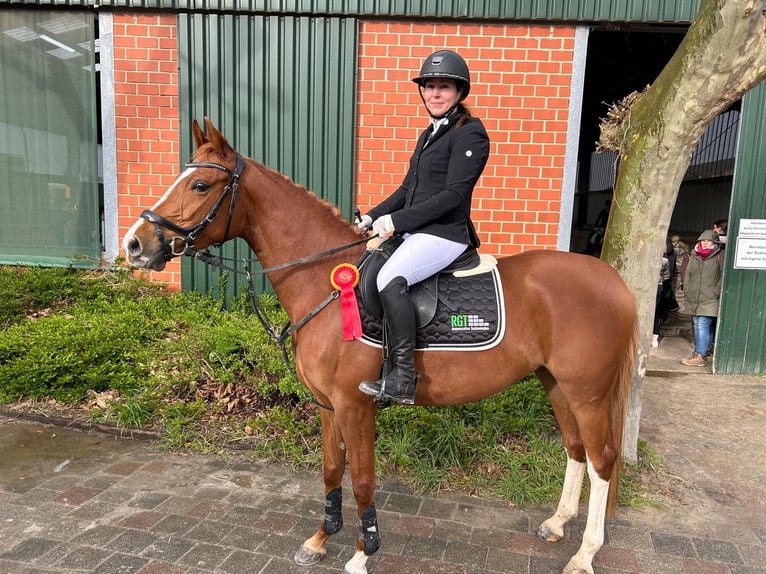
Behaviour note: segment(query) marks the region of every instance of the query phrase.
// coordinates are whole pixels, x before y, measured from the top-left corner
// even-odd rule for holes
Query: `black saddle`
[[[383,310],[380,301],[376,283],[378,273],[381,268],[403,241],[402,236],[394,236],[381,244],[378,248],[366,250],[357,264],[360,274],[359,283],[357,287],[357,294],[360,302],[373,318],[380,320],[383,316]],[[416,326],[420,328],[434,320],[439,300],[439,278],[445,274],[451,274],[457,271],[472,269],[480,264],[480,256],[475,248],[468,247],[452,264],[438,273],[410,287],[409,294],[416,313]]]

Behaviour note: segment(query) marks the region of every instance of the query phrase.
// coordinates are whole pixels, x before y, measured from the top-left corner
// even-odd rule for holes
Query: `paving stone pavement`
[[[79,573],[114,574],[182,574],[227,573],[245,574],[340,573],[353,553],[357,533],[350,485],[345,483],[344,528],[328,542],[328,556],[316,567],[299,567],[292,562],[295,551],[316,529],[324,506],[320,476],[232,458],[170,453],[158,450],[149,442],[1,416],[0,421],[0,574]],[[766,377],[732,378],[703,373],[677,374],[645,378],[642,423],[649,441],[664,456],[676,491],[665,509],[639,511],[621,506],[607,526],[607,541],[593,563],[597,574],[636,573],[669,574],[766,574],[766,486],[763,472],[766,390]],[[501,573],[528,574],[559,573],[578,546],[584,525],[584,512],[568,526],[565,540],[546,544],[533,534],[554,507],[515,508],[474,497],[449,493],[419,497],[397,481],[383,481],[376,496],[383,546],[368,562],[369,574],[464,574]],[[741,410],[709,420],[695,413],[700,425],[674,427],[668,421],[702,388],[721,397],[740,397]],[[716,423],[741,433],[734,459],[727,461],[725,454],[732,444],[730,433],[716,433]],[[716,398],[705,397],[705,404],[716,406]]]

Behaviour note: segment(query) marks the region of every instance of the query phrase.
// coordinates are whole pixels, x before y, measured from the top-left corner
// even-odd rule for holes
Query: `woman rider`
[[[425,59],[418,76],[414,78],[426,110],[430,116],[430,126],[419,136],[404,181],[389,197],[362,217],[358,225],[384,238],[394,234],[403,235],[403,242],[378,272],[377,285],[388,331],[388,349],[392,364],[390,372],[380,380],[361,382],[360,390],[381,400],[390,399],[398,403],[413,404],[418,378],[414,365],[415,333],[415,312],[410,302],[408,290],[410,286],[431,276],[448,266],[469,247],[478,247],[479,240],[470,217],[472,192],[486,164],[489,153],[489,138],[483,125],[462,103],[469,93],[471,85],[468,66],[463,58],[452,50],[440,50]]]

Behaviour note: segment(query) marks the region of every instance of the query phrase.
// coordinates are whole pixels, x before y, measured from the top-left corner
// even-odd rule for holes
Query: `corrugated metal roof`
[[[700,0],[519,0],[512,2],[505,0],[20,0],[0,0],[0,6],[7,4],[35,6],[106,7],[117,9],[163,9],[198,12],[213,11],[219,12],[374,17],[439,18],[493,20],[535,20],[567,22],[660,23],[666,24],[689,23],[697,13]]]

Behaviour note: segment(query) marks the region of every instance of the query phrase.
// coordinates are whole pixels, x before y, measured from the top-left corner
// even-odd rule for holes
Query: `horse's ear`
[[[223,153],[230,149],[232,149],[225,137],[219,132],[208,117],[205,117],[205,121],[208,140],[219,153]]]
[[[207,138],[196,119],[194,119],[192,127],[193,135],[196,146],[198,148],[207,141]]]

